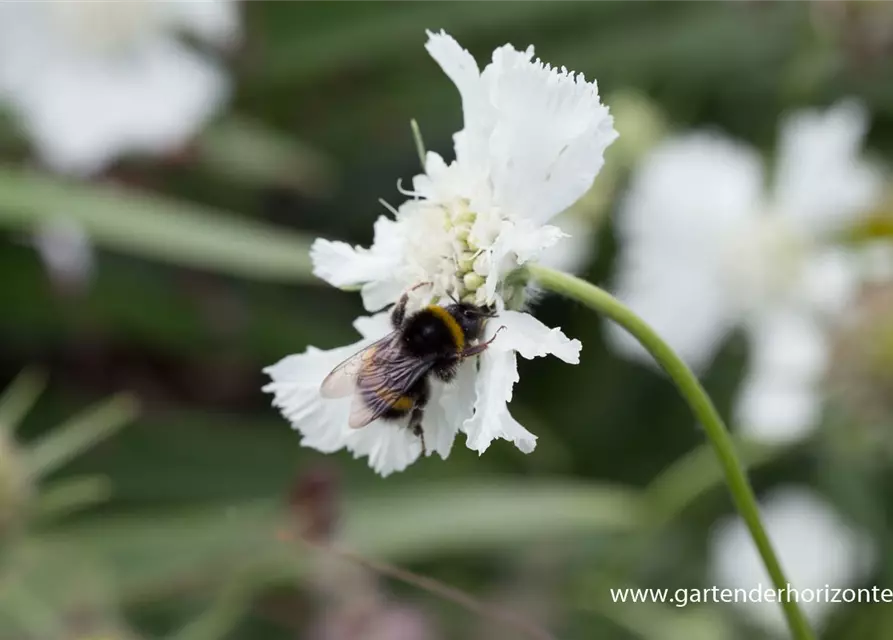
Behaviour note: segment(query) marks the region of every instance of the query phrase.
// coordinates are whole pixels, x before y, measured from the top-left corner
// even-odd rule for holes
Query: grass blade
[[[129,394],[120,394],[78,415],[46,434],[25,451],[27,466],[33,477],[44,477],[57,469],[81,453],[113,434],[137,416],[138,404],[135,398]]]
[[[83,227],[92,239],[99,244],[119,251],[186,266],[220,271],[246,277],[284,281],[313,282],[309,252],[310,241],[298,233],[265,225],[210,208],[107,185],[82,184],[25,170],[2,167],[0,171],[0,226],[31,230],[41,223],[64,214]]]
[[[35,404],[46,385],[46,375],[42,372],[35,369],[27,369],[21,372],[7,388],[0,399],[0,430],[4,430],[8,433],[13,432]]]

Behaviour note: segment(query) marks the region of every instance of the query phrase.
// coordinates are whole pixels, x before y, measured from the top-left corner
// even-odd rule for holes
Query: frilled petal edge
[[[401,424],[382,421],[376,421],[360,429],[352,429],[348,426],[351,398],[325,399],[321,397],[319,389],[323,379],[338,364],[384,335],[390,330],[386,314],[360,318],[354,324],[363,335],[363,339],[351,345],[325,351],[310,347],[304,353],[289,356],[264,370],[272,379],[262,390],[273,394],[273,403],[302,435],[301,444],[325,453],[330,453],[346,448],[356,457],[368,457],[370,467],[382,476],[403,470],[421,455],[421,444],[419,439]],[[437,443],[437,452],[446,457],[452,440],[447,433],[443,438],[438,434],[431,439]]]
[[[313,274],[334,286],[343,289],[361,288],[365,307],[370,311],[376,311],[396,301],[406,284],[396,278],[403,257],[404,239],[401,226],[393,220],[381,215],[374,224],[374,240],[371,248],[350,245],[344,242],[318,239],[311,245],[310,255],[313,266]]]
[[[580,341],[567,338],[560,329],[547,327],[529,314],[504,310],[487,328],[487,339],[499,332],[489,349],[481,355],[475,383],[476,395],[473,415],[464,422],[461,430],[467,434],[467,446],[482,454],[494,439],[500,438],[511,441],[524,453],[531,453],[535,447],[537,438],[512,417],[507,405],[512,399],[514,385],[518,380],[516,353],[528,359],[552,354],[567,363],[578,364],[581,347]]]

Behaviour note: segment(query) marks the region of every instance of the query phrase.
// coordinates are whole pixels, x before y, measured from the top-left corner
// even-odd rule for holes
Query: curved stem
[[[531,265],[528,272],[546,289],[573,299],[610,318],[631,333],[648,351],[667,373],[704,428],[722,467],[725,478],[737,509],[746,524],[776,589],[786,590],[788,582],[762,523],[754,493],[735,451],[732,439],[720,416],[697,378],[683,361],[651,327],[618,300],[600,288],[573,276],[539,265]],[[798,640],[813,640],[813,635],[797,603],[787,598],[779,598],[791,633]]]

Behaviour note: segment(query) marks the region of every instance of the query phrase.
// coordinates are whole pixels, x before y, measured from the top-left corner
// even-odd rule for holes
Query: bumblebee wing
[[[342,362],[331,371],[323,381],[320,387],[320,394],[326,398],[339,398],[351,395],[356,389],[359,376],[362,370],[372,362],[376,353],[379,349],[386,348],[396,335],[392,333],[357,352]]]
[[[358,377],[355,395],[351,407],[349,426],[353,428],[360,428],[379,418],[391,408],[410,410],[414,401],[406,395],[416,382],[430,370],[431,364],[429,360],[421,359],[403,352],[398,342],[395,341],[390,345],[378,350],[364,367]]]

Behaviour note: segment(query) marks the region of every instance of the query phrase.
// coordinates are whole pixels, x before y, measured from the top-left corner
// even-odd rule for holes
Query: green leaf
[[[497,481],[482,481],[475,485],[459,482],[433,483],[403,490],[397,495],[364,500],[346,512],[343,535],[348,545],[359,551],[392,559],[411,560],[443,553],[497,550],[539,539],[608,531],[629,531],[637,528],[644,518],[639,494],[630,489],[612,486],[541,482],[508,484]]]
[[[643,520],[639,494],[627,488],[566,483],[504,483],[491,480],[478,483],[446,482],[422,484],[396,495],[358,498],[348,502],[344,510],[343,530],[339,538],[343,546],[370,557],[402,562],[436,557],[444,554],[505,551],[539,540],[635,530]],[[199,509],[186,509],[141,515],[119,516],[69,524],[42,535],[43,541],[68,545],[76,554],[98,558],[114,570],[121,599],[132,602],[161,597],[170,589],[206,588],[224,584],[247,571],[274,580],[299,580],[305,567],[300,547],[281,535],[290,531],[290,517],[276,502],[251,502]]]
[[[693,606],[689,608],[673,607],[652,602],[619,603],[609,600],[596,605],[586,601],[584,608],[595,611],[619,627],[632,633],[642,640],[728,640],[733,637],[732,630],[717,608],[708,606]]]
[[[182,265],[225,272],[241,276],[286,281],[313,282],[309,252],[310,241],[298,233],[265,225],[202,206],[111,186],[81,184],[28,171],[0,167],[0,226],[29,230],[61,216],[66,216],[83,226],[94,241],[115,250]]]
[[[104,502],[112,496],[112,486],[110,480],[103,476],[87,476],[67,479],[54,483],[42,490],[36,501],[34,517],[40,522],[57,519],[61,517],[77,511]]]
[[[21,582],[8,581],[8,584],[0,584],[3,595],[3,605],[0,609],[0,631],[7,637],[52,638],[65,638],[65,625],[59,612],[45,603],[39,595],[32,592],[28,585]],[[7,635],[15,632],[15,636]]]
[[[170,590],[185,591],[206,589],[225,584],[244,571],[259,567],[277,567],[276,575],[298,576],[300,571],[300,560],[294,549],[277,541],[277,531],[282,529],[283,517],[278,505],[270,502],[250,502],[214,507],[157,511],[139,515],[106,516],[55,527],[52,531],[32,536],[33,543],[67,550],[68,554],[88,558],[112,571],[119,599],[126,604],[161,598]]]
[[[240,620],[250,609],[253,586],[250,580],[242,579],[232,581],[219,589],[209,607],[171,636],[171,640],[217,640],[228,637],[230,633],[237,625]]]
[[[52,430],[29,447],[25,453],[26,464],[32,477],[43,477],[54,471],[78,455],[114,433],[136,417],[138,410],[138,403],[131,394],[120,394],[78,415]]]
[[[667,522],[709,490],[721,486],[724,481],[721,468],[714,452],[708,442],[704,443],[679,459],[657,476],[646,489],[646,495],[652,507],[651,515],[658,524]],[[741,457],[742,463],[748,469],[764,465],[791,451],[789,447],[772,446],[741,438],[735,438],[735,447]]]
[[[334,76],[349,69],[383,63],[389,59],[405,55],[421,56],[427,28],[438,32],[442,28],[464,40],[474,34],[490,34],[495,29],[524,28],[533,24],[553,26],[557,24],[606,15],[609,11],[595,3],[528,2],[507,4],[487,2],[470,5],[457,12],[455,6],[436,3],[419,3],[411,5],[390,5],[379,2],[376,9],[365,15],[352,10],[354,20],[342,13],[328,26],[311,28],[297,36],[293,28],[267,48],[267,56],[254,72],[255,81],[265,86],[278,83],[308,82],[328,75]],[[300,20],[304,12],[295,6],[296,18]]]
[[[10,432],[14,431],[34,405],[45,387],[46,383],[46,374],[35,369],[26,369],[17,376],[0,397],[0,429]]]
[[[330,160],[319,152],[297,141],[290,139],[286,133],[272,131],[260,123],[238,117],[230,117],[209,127],[194,143],[193,150],[199,163],[220,178],[229,179],[255,187],[281,186],[294,189],[313,196],[327,195],[332,189],[336,178],[335,169]]]

